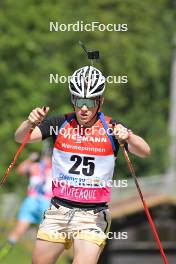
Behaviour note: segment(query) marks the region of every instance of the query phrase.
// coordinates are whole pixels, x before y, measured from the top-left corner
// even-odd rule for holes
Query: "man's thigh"
[[[54,264],[58,258],[62,253],[64,250],[64,244],[60,243],[56,243],[42,240],[37,239],[33,250],[32,263],[35,264]]]
[[[81,263],[88,264],[96,264],[100,255],[102,248],[96,244],[90,241],[78,239],[74,239],[74,244],[73,242],[74,248],[74,257],[73,264],[83,264]]]

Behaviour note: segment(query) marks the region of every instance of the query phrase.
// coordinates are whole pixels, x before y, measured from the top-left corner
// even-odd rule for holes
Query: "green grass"
[[[35,240],[33,241],[30,239],[22,238],[12,249],[9,253],[7,257],[3,260],[2,259],[1,264],[31,264],[32,252],[32,250]],[[8,226],[3,223],[0,223],[0,245],[2,245],[4,243],[7,236],[8,232],[12,227],[14,225],[9,224]],[[67,258],[64,253],[64,255],[60,257],[56,264],[68,264]]]
[[[10,264],[14,263],[14,264],[18,263],[21,264],[19,263],[26,264],[31,264],[31,252],[25,248],[26,247],[19,245],[21,244],[17,244],[9,253],[7,257],[2,261],[2,264]]]
[[[23,245],[20,243],[18,243],[9,253],[7,257],[2,261],[1,260],[1,264],[31,264],[31,262],[32,250],[28,249],[25,244]],[[66,257],[62,256],[57,262],[57,264],[67,264]]]

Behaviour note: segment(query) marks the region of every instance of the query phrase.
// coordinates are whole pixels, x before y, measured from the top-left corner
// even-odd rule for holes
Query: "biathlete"
[[[144,157],[150,155],[150,148],[144,140],[119,122],[114,120],[110,117],[105,116],[100,110],[104,101],[103,94],[105,87],[105,78],[99,70],[92,66],[86,66],[75,71],[70,80],[69,85],[74,112],[64,116],[58,115],[45,118],[49,110],[48,106],[45,111],[41,108],[34,109],[29,115],[28,119],[22,123],[16,132],[15,137],[17,142],[22,142],[26,134],[33,124],[38,124],[31,134],[30,142],[40,141],[50,137],[52,138],[54,143],[52,161],[52,175],[53,179],[52,186],[53,195],[49,209],[46,211],[42,222],[39,228],[36,242],[33,253],[33,264],[54,264],[65,248],[66,250],[73,244],[74,251],[73,264],[96,264],[106,240],[111,221],[108,206],[110,201],[111,187],[107,184],[101,184],[111,181],[113,175],[116,157],[118,157],[119,141],[124,141],[128,151],[140,157]]]
[[[29,181],[27,193],[27,197],[24,200],[20,208],[17,218],[17,222],[15,226],[8,236],[7,240],[0,248],[0,260],[4,259],[9,253],[13,247],[20,239],[28,229],[31,224],[40,224],[43,217],[44,212],[49,206],[51,197],[52,189],[51,182],[52,184],[51,177],[52,176],[51,169],[51,159],[49,155],[44,155],[40,158],[39,153],[33,152],[29,157],[29,158],[24,161],[18,166],[16,170],[19,175],[25,175],[29,176]]]

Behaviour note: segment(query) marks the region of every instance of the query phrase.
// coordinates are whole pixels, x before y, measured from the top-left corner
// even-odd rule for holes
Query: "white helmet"
[[[69,89],[71,93],[72,97],[74,95],[83,98],[90,98],[102,95],[105,89],[105,78],[100,71],[92,66],[86,66],[79,69],[74,72],[70,79],[69,85]]]

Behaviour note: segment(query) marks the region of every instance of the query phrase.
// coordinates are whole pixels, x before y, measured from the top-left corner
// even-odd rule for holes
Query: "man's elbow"
[[[151,150],[149,146],[147,146],[143,151],[142,155],[140,156],[143,158],[147,157],[151,155]]]
[[[17,133],[15,133],[14,138],[15,142],[19,143],[23,143],[22,142],[18,136]]]

